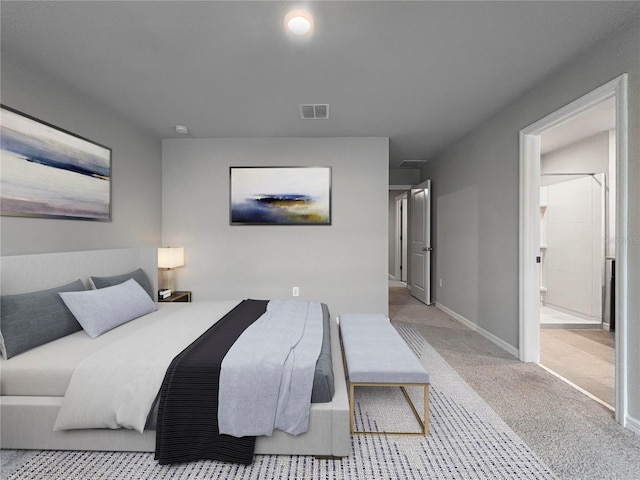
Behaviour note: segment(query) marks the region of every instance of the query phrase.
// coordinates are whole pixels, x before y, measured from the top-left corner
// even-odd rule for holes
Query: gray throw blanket
[[[322,309],[319,303],[305,302],[290,300],[271,300],[268,305],[266,313],[250,326],[233,345],[223,360],[220,376],[218,419],[220,433],[238,437],[247,436],[272,435],[275,428],[295,436],[308,430],[309,413],[315,365],[320,353],[323,332]]]

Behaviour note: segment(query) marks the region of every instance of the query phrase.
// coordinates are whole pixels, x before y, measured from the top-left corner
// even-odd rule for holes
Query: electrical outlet
[[[292,295],[295,297],[299,296],[299,287],[295,286],[292,289]]]
[[[443,282],[442,278],[439,278],[439,287],[442,287],[443,286]]]

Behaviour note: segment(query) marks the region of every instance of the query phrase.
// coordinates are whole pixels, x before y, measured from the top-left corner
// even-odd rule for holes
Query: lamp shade
[[[184,247],[159,247],[158,250],[158,268],[172,269],[173,268],[180,267],[184,265]]]

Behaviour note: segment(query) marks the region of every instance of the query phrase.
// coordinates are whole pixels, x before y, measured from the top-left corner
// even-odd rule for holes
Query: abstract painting
[[[331,225],[331,167],[230,167],[230,225]]]
[[[2,105],[0,119],[0,214],[10,216],[43,217],[109,221],[111,217],[111,149],[85,139]]]

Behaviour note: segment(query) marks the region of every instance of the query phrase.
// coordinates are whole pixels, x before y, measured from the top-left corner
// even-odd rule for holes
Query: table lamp
[[[161,290],[168,289],[174,292],[174,278],[173,269],[184,266],[184,247],[160,247],[158,250],[158,268],[163,270]]]

